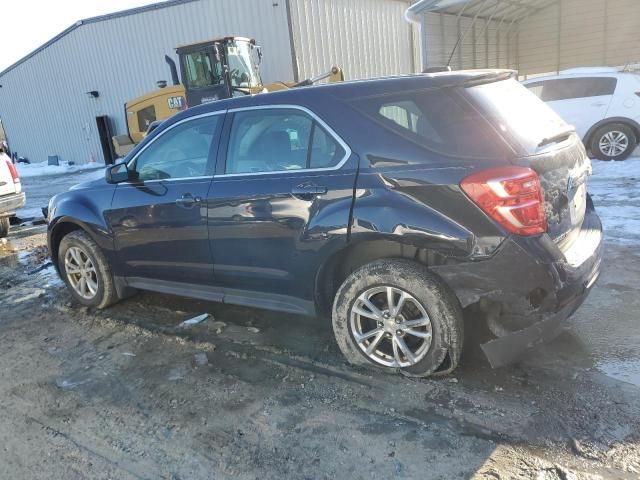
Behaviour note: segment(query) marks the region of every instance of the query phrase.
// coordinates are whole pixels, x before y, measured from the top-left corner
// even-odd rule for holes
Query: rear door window
[[[230,135],[225,170],[227,174],[276,172],[335,167],[344,157],[346,153],[343,147],[313,118],[307,113],[297,109],[255,109],[235,113]]]
[[[356,108],[383,126],[428,149],[445,155],[469,158],[504,158],[508,148],[500,136],[474,107],[452,88],[413,91],[396,94],[363,98],[352,101]]]
[[[571,78],[546,80],[525,85],[542,100],[546,102],[599,96],[612,95],[615,91],[617,84],[617,79],[612,77],[585,77],[581,78]]]

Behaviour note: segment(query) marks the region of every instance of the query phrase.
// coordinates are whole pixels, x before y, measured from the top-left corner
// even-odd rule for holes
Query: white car
[[[9,218],[15,214],[16,210],[25,205],[25,195],[22,191],[21,182],[17,170],[7,155],[0,152],[0,239],[8,235],[10,225]]]
[[[574,126],[593,157],[605,160],[623,160],[630,156],[640,141],[640,74],[606,67],[567,69],[558,75],[541,77],[521,82],[530,90],[546,103],[568,123]]]

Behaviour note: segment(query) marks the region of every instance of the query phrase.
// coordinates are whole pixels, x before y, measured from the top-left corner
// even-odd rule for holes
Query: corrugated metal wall
[[[640,62],[640,0],[562,0],[561,1],[525,19],[520,23],[518,31],[518,67],[522,75],[553,72],[573,67],[592,66],[617,66]]]
[[[327,70],[335,64],[344,68],[346,78],[351,79],[371,78],[388,75],[414,73],[419,66],[416,60],[417,42],[417,29],[405,21],[404,12],[411,2],[402,0],[290,0],[295,53],[300,79],[311,77]]]
[[[473,23],[473,19],[468,17],[437,13],[427,13],[425,17],[426,21],[426,31],[427,61],[429,66],[446,66],[451,56],[451,68],[456,69],[485,68],[511,68],[515,66],[515,53],[509,44],[513,44],[514,37],[509,30],[509,25],[495,20],[488,21],[479,18]],[[454,52],[454,48],[459,37],[464,39]]]
[[[178,45],[230,34],[253,36],[263,46],[264,58],[262,69],[264,80],[291,79],[293,74],[286,4],[269,0],[201,0],[83,25],[0,77],[0,112],[12,149],[34,161],[45,161],[48,155],[58,155],[65,161],[86,162],[92,159],[102,163],[102,153],[97,132],[95,116],[109,115],[117,133],[126,133],[123,102],[154,89],[156,80],[171,78],[163,55],[174,54],[174,48]],[[84,93],[96,89],[101,96],[95,100]]]

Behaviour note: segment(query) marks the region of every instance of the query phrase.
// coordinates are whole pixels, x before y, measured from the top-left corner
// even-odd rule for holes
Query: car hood
[[[73,186],[69,188],[70,191],[75,190],[87,189],[99,187],[104,187],[110,185],[106,181],[104,177],[96,179],[82,182]]]

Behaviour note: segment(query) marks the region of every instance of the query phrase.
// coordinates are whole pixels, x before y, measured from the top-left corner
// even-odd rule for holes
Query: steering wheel
[[[186,167],[187,173],[189,176],[190,177],[197,177],[202,175],[202,172],[198,170],[197,170],[189,164],[187,164]]]
[[[174,147],[174,148],[167,149],[164,154],[163,162],[161,163],[169,163],[175,161],[183,160],[185,156],[184,152],[183,152],[179,149]]]
[[[229,75],[231,79],[237,80],[240,78],[240,74],[239,69],[235,68],[229,71]]]
[[[152,166],[145,166],[140,170],[139,175],[139,179],[143,181],[154,180],[160,180],[170,178],[170,175],[166,172],[158,169],[151,165]]]

